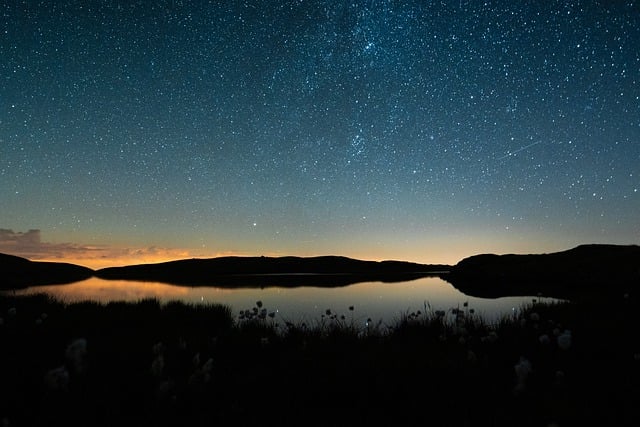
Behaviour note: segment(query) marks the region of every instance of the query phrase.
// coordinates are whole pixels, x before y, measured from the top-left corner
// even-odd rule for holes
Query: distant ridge
[[[451,268],[450,272],[441,276],[467,295],[489,298],[495,297],[533,295],[541,294],[561,298],[572,298],[585,295],[604,295],[616,293],[621,295],[640,285],[640,246],[630,245],[586,244],[564,251],[546,254],[509,255],[482,254],[465,258]]]
[[[277,286],[341,286],[364,281],[396,282],[437,275],[448,281],[466,295],[487,298],[511,296],[541,295],[560,298],[572,298],[588,295],[606,295],[628,293],[640,284],[640,245],[587,244],[559,252],[544,254],[508,255],[482,254],[465,258],[453,266],[442,264],[422,264],[403,261],[365,261],[339,256],[297,257],[293,256],[275,257],[226,257],[178,260],[154,264],[145,264],[106,268],[95,271],[88,268],[66,263],[38,262],[0,253],[0,289],[13,289],[32,286],[69,283],[86,279],[93,276],[109,280],[125,280],[150,281],[192,286],[254,287]]]
[[[222,257],[207,259],[195,259],[181,260],[159,263],[107,268],[96,271],[95,276],[105,279],[155,281],[187,285],[219,285],[223,286],[292,285],[338,286],[367,280],[400,281],[450,270],[450,265],[428,265],[399,261],[364,261],[338,256],[303,257],[286,256],[284,257]]]
[[[276,285],[281,286],[342,286],[363,281],[402,281],[441,273],[450,269],[449,265],[429,265],[400,261],[366,261],[337,256],[301,257],[290,256],[280,257],[222,257],[206,259],[192,259],[178,260],[154,264],[145,264],[106,268],[95,271],[86,267],[65,263],[38,262],[15,256],[0,253],[0,289],[15,289],[33,286],[70,283],[92,277],[96,277],[108,280],[123,280],[150,281],[193,286],[259,287]]]
[[[86,279],[92,277],[94,273],[92,269],[68,263],[40,262],[32,261],[19,257],[0,253],[0,289],[13,289],[34,286],[69,283]]]

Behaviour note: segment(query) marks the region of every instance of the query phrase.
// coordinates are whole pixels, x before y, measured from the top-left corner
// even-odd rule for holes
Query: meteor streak
[[[514,155],[520,152],[538,144],[542,142],[541,141],[537,141],[535,142],[520,148],[516,150],[511,152],[507,152],[507,154],[497,159],[497,160],[501,160]]]

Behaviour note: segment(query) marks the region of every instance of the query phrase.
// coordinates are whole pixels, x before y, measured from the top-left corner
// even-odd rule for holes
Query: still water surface
[[[437,277],[427,277],[410,281],[393,283],[373,282],[364,282],[347,286],[331,288],[305,287],[288,288],[280,287],[250,288],[186,287],[152,282],[116,281],[93,278],[67,285],[41,286],[15,291],[16,295],[46,293],[62,301],[71,302],[90,300],[102,302],[121,301],[135,302],[147,298],[155,298],[163,302],[177,300],[187,303],[219,303],[229,305],[236,315],[240,310],[253,308],[259,299],[267,310],[277,312],[276,321],[313,322],[319,321],[327,309],[350,320],[363,323],[370,317],[374,323],[380,321],[384,324],[392,324],[403,315],[420,310],[424,312],[426,303],[431,310],[449,310],[453,308],[463,308],[464,302],[468,303],[468,307],[490,322],[518,311],[522,304],[531,302],[533,297],[508,297],[493,299],[470,297],[460,292],[447,282]],[[355,306],[351,312],[349,306]]]

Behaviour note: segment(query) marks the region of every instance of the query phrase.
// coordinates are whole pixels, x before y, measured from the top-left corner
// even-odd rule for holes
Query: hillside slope
[[[31,261],[20,257],[0,253],[0,289],[13,289],[31,286],[69,283],[86,279],[93,276],[94,271],[88,268],[72,264],[64,263],[42,262]]]
[[[365,280],[404,280],[449,269],[449,266],[437,265],[427,265],[398,261],[363,261],[339,256],[303,257],[223,257],[207,259],[197,259],[181,260],[155,264],[148,264],[101,269],[96,272],[96,276],[105,279],[156,281],[179,284],[198,285],[212,284],[224,286],[257,285],[291,285],[338,286]]]
[[[605,294],[615,292],[621,294],[627,292],[640,282],[640,247],[636,245],[613,245],[592,244],[575,247],[566,251],[545,254],[509,255],[482,254],[463,259],[452,267],[451,271],[442,277],[466,294],[481,297],[493,297],[542,294],[546,296],[569,298],[582,294]]]

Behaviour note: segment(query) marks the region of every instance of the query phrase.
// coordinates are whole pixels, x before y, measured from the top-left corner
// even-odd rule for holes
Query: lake
[[[387,325],[392,324],[403,315],[420,310],[424,312],[426,303],[433,310],[449,310],[453,308],[463,308],[464,303],[488,321],[494,321],[505,315],[512,314],[535,297],[506,297],[494,299],[486,299],[467,296],[456,289],[449,283],[437,277],[426,277],[404,282],[385,283],[381,282],[364,282],[346,286],[330,288],[310,287],[281,287],[247,288],[189,287],[150,282],[107,280],[92,278],[71,284],[33,287],[10,292],[16,295],[46,293],[62,301],[71,302],[90,300],[102,302],[121,301],[133,302],[147,298],[156,298],[162,302],[177,300],[187,303],[219,303],[229,305],[236,316],[240,310],[253,308],[257,301],[262,301],[263,307],[276,313],[275,321],[303,321],[312,323],[318,321],[328,309],[339,316],[344,314],[347,319],[364,324],[369,317],[374,323],[379,321]],[[349,306],[355,306],[351,312]]]

